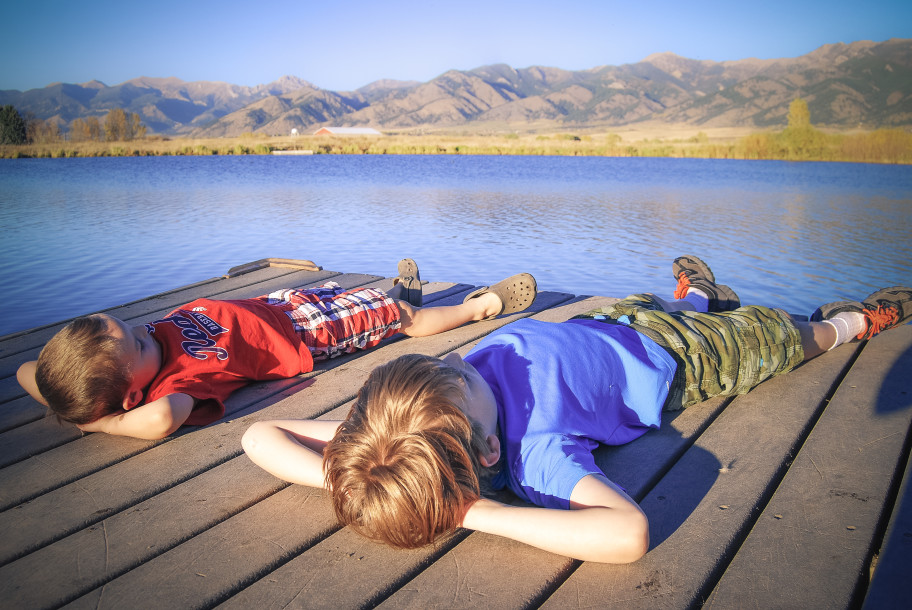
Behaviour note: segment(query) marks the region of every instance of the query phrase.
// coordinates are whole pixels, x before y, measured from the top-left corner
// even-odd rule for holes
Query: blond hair
[[[331,489],[334,508],[339,520],[364,536],[400,548],[416,548],[430,543],[460,526],[465,510],[481,495],[479,477],[482,468],[478,457],[487,447],[481,426],[471,421],[456,405],[465,398],[461,373],[436,358],[418,355],[406,355],[375,369],[362,387],[347,419],[324,450],[324,465],[327,487]]]
[[[39,391],[59,419],[84,425],[123,408],[123,401],[132,378],[132,372],[126,363],[120,346],[116,339],[110,335],[106,319],[93,315],[75,319],[54,335],[41,351],[36,364],[35,379]]]

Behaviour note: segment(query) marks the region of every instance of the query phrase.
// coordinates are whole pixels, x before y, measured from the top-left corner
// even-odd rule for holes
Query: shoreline
[[[835,131],[810,128],[799,134],[788,131],[755,131],[745,128],[708,128],[656,126],[644,126],[607,131],[584,130],[533,134],[504,133],[479,135],[448,133],[414,134],[400,133],[372,136],[271,136],[252,134],[221,138],[199,138],[152,136],[126,142],[53,142],[0,146],[0,158],[44,158],[214,155],[327,154],[350,154],[425,155],[429,154],[642,157],[849,162],[890,164],[912,164],[912,133],[899,129]]]

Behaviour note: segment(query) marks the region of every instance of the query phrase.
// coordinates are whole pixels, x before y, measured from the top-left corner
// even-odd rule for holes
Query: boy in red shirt
[[[166,437],[184,424],[205,425],[224,415],[224,400],[235,390],[250,381],[286,378],[313,370],[313,362],[368,348],[399,332],[413,337],[439,333],[472,321],[525,310],[535,298],[536,286],[533,276],[521,273],[484,290],[460,305],[422,308],[421,285],[417,267],[411,259],[402,260],[393,290],[386,292],[370,288],[345,291],[332,282],[310,290],[283,289],[254,299],[220,301],[201,298],[177,309],[161,319],[132,328],[122,321],[102,313],[74,319],[51,339],[35,361],[26,362],[18,369],[17,380],[35,399],[53,409],[60,419],[75,423],[81,430],[154,439]]]

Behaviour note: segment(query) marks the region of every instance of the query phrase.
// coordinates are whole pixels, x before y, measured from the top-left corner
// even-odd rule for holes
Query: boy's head
[[[75,319],[54,335],[42,350],[37,361],[35,379],[38,389],[51,408],[61,419],[79,424],[89,423],[109,414],[141,404],[144,390],[161,367],[161,349],[143,326],[130,328],[122,321],[102,313]]]
[[[338,520],[369,538],[402,548],[415,548],[427,544],[459,527],[468,506],[480,497],[479,475],[485,467],[495,466],[499,455],[495,410],[493,423],[470,420],[463,410],[475,394],[490,388],[478,386],[461,360],[443,360],[419,355],[407,355],[376,368],[361,389],[349,416],[324,450],[324,467]]]

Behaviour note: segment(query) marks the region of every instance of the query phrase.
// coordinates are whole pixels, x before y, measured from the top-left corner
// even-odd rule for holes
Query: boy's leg
[[[632,295],[614,304],[576,317],[597,319],[626,325],[666,348],[677,363],[674,384],[664,408],[671,410],[679,409],[715,396],[743,394],[764,380],[791,370],[804,360],[802,331],[784,311],[760,307],[742,307],[732,312],[708,313],[680,310],[664,311],[661,300],[650,294]]]
[[[681,299],[677,299],[670,301],[664,299],[654,294],[650,295],[657,305],[665,312],[684,311],[699,311],[706,312],[706,297],[702,297],[702,304],[698,298],[692,298],[698,295],[691,295],[691,298]]]
[[[793,321],[800,334],[805,361],[824,353],[833,347],[837,339],[836,330],[832,325],[820,322],[813,322]]]
[[[731,312],[709,313],[674,312],[649,312],[637,318],[634,328],[666,347],[678,363],[673,393],[664,407],[668,409],[681,408],[713,397],[743,394],[767,379],[786,373],[805,360],[805,343],[814,351],[815,342],[826,341],[817,334],[820,329],[815,326],[796,324],[788,314],[781,310],[748,305]]]
[[[879,290],[868,296],[863,302],[847,301],[834,302],[821,306],[811,316],[812,322],[820,322],[832,327],[834,334],[833,340],[825,349],[831,349],[853,339],[869,339],[882,331],[907,322],[912,316],[912,288],[897,286]]]
[[[399,307],[401,324],[400,331],[410,336],[427,336],[450,330],[468,322],[489,319],[502,314],[515,313],[527,309],[534,301],[537,291],[537,287],[534,277],[529,274],[523,273],[508,278],[490,287],[485,287],[469,293],[461,305],[419,308],[401,300],[396,302]]]
[[[838,325],[832,323],[836,315],[855,315],[861,319],[861,326],[848,338],[868,339],[885,330],[907,322],[912,318],[912,289],[905,287],[892,287],[877,291],[861,302],[842,302],[825,305],[813,313],[811,322],[795,321],[783,311],[759,307],[744,307],[732,312],[715,314],[647,312],[636,319],[635,327],[646,334],[658,335],[658,341],[676,354],[684,383],[682,406],[713,396],[744,393],[766,379],[787,372],[799,363],[819,355],[844,341],[838,337]]]
[[[695,311],[710,312],[730,311],[740,307],[740,300],[735,292],[728,286],[716,283],[714,275],[708,265],[698,257],[691,255],[677,257],[673,262],[672,275],[678,282],[674,292],[675,299],[686,301],[692,304]],[[689,308],[683,307],[676,310],[688,310]]]
[[[615,305],[592,311],[577,317],[603,319],[608,318],[617,320],[622,317],[628,317],[631,313],[630,308],[636,309],[660,310],[668,313],[684,311],[699,312],[733,310],[740,306],[740,299],[730,287],[715,283],[715,277],[707,264],[696,256],[681,256],[674,260],[672,272],[678,283],[674,292],[674,300],[667,300],[654,294],[637,294],[629,296]]]
[[[418,308],[405,301],[395,301],[400,310],[401,332],[409,336],[417,337],[428,336],[456,328],[468,322],[481,320],[490,315],[496,315],[501,309],[501,301],[495,294],[489,293],[471,302],[457,305]]]
[[[394,279],[394,284],[393,288],[387,291],[387,295],[394,299],[404,301],[416,307],[421,307],[423,304],[423,292],[418,267],[414,260],[406,258],[398,262],[398,277]]]
[[[674,300],[666,300],[656,295],[650,295],[650,301],[666,312],[683,311],[710,312],[729,311],[740,308],[740,300],[735,292],[728,286],[715,283],[715,277],[708,265],[701,259],[692,255],[677,257],[673,262],[672,274],[677,281],[674,293]]]

